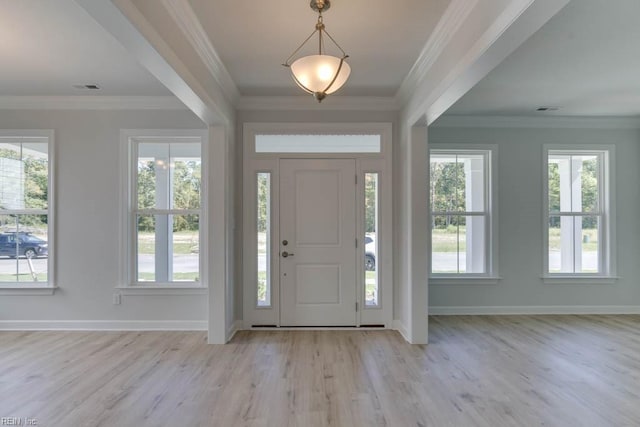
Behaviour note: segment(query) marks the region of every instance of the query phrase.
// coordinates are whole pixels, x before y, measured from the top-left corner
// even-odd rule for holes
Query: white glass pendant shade
[[[343,60],[340,67],[341,58],[327,55],[311,55],[300,58],[291,64],[290,68],[296,82],[303,89],[313,93],[331,94],[335,92],[343,86],[349,77],[351,70],[350,66]]]

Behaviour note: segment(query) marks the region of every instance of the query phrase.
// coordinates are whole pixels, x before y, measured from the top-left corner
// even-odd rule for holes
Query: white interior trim
[[[0,320],[0,330],[5,331],[118,331],[207,331],[207,320],[8,320]]]
[[[162,4],[200,58],[231,103],[235,105],[240,95],[240,93],[229,73],[208,36],[196,14],[187,0],[162,0]]]
[[[393,329],[399,332],[405,340],[405,341],[410,342],[410,336],[409,332],[407,328],[400,320],[396,319],[397,320],[393,320],[392,326],[392,330]]]
[[[279,158],[333,158],[340,159],[349,158],[356,159],[356,168],[360,176],[365,172],[377,172],[381,174],[380,189],[381,200],[380,215],[380,243],[386,242],[388,246],[380,245],[380,284],[381,306],[366,308],[363,300],[364,290],[359,287],[358,296],[359,307],[357,324],[391,324],[393,313],[393,270],[391,245],[393,241],[392,202],[392,167],[391,163],[392,145],[392,127],[390,123],[245,123],[243,130],[244,156],[243,163],[243,263],[243,318],[245,326],[258,325],[279,325],[280,304],[278,263],[274,262],[271,269],[272,288],[271,293],[271,306],[257,308],[255,294],[256,261],[257,257],[255,244],[256,192],[255,175],[259,172],[270,172],[272,183],[271,205],[272,223],[272,253],[277,253],[279,248],[278,235],[279,199],[278,195],[279,169]],[[258,134],[381,134],[381,153],[255,153],[255,136]]]
[[[356,96],[330,96],[321,103],[314,102],[311,96],[243,96],[239,98],[236,106],[240,110],[281,111],[379,111],[400,111],[400,106],[394,97]]]
[[[572,129],[636,129],[640,128],[640,118],[634,117],[606,117],[602,116],[598,117],[586,117],[554,116],[545,115],[535,116],[498,116],[444,115],[431,125],[435,128],[513,128]]]
[[[398,103],[404,105],[409,101],[415,88],[417,87],[444,50],[446,46],[457,33],[463,23],[477,4],[478,0],[452,0],[437,24],[409,72],[404,79],[395,97]]]
[[[233,123],[235,112],[230,104],[221,96],[210,95],[210,91],[205,90],[203,86],[140,11],[131,0],[104,1],[86,0],[75,0],[87,13],[127,49],[136,60],[164,85],[206,124],[226,124]]]
[[[0,96],[0,109],[9,110],[187,110],[187,107],[177,98],[173,96]]]
[[[613,315],[628,314],[640,314],[640,306],[583,306],[578,305],[574,306],[433,306],[429,308],[429,315],[550,315],[554,314],[561,315],[583,315],[587,314],[602,315],[609,314]]]
[[[58,287],[56,286],[27,286],[29,285],[21,286],[11,285],[9,286],[0,286],[0,296],[24,296],[47,295],[54,295]]]

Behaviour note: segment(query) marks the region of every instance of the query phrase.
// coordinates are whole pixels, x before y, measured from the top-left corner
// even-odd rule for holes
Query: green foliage
[[[45,158],[40,158],[24,155],[21,159],[19,151],[10,149],[0,149],[0,158],[22,161],[23,172],[22,176],[24,189],[23,195],[24,201],[24,207],[27,209],[47,209],[48,205],[48,160]],[[48,221],[47,215],[19,215],[20,227],[25,227],[38,228],[46,225]],[[11,218],[6,217],[7,223],[0,225],[5,225],[15,227],[15,217],[11,216]],[[0,209],[6,208],[0,205]]]
[[[598,159],[595,157],[583,161],[581,175],[582,211],[585,212],[596,210],[598,205]],[[556,163],[548,163],[549,195],[549,208],[550,212],[560,212],[561,208],[560,204],[561,200],[560,195],[560,180],[559,165]],[[592,229],[597,227],[597,218],[593,217],[583,217],[582,224],[584,229]],[[560,227],[560,216],[550,217],[550,226],[553,228]]]
[[[365,175],[365,233],[376,233],[376,220],[377,214],[376,210],[378,193],[377,192],[378,181],[377,178],[378,174],[369,173]]]
[[[266,233],[268,226],[269,192],[270,194],[269,180],[269,174],[265,173],[258,173],[257,178],[257,231],[260,233]]]
[[[172,183],[173,209],[200,209],[201,177],[201,161],[183,161],[177,160],[172,163]],[[138,161],[137,189],[138,193],[138,209],[152,209],[156,207],[156,168],[155,161]],[[199,229],[199,219],[197,215],[173,215],[173,231],[194,231]],[[155,227],[155,218],[149,215],[138,217],[138,230],[144,232],[153,231]]]
[[[430,189],[431,209],[435,212],[463,212],[465,209],[465,175],[463,162],[431,162],[430,167]],[[447,215],[432,217],[432,228],[439,228],[448,229],[455,220],[455,216]]]

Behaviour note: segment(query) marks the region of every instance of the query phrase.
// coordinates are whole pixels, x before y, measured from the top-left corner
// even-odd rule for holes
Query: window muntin
[[[257,264],[257,295],[257,307],[271,307],[271,275],[270,271],[271,259],[271,172],[259,172],[256,174],[257,198],[256,236]]]
[[[131,189],[133,195],[132,208],[130,212],[135,236],[133,281],[140,284],[150,283],[200,282],[200,231],[202,172],[201,142],[194,142],[192,138],[179,139],[175,141],[145,139],[132,139],[132,144],[135,173]]]
[[[35,284],[49,286],[49,221],[51,217],[49,210],[50,204],[50,180],[49,137],[24,137],[0,137],[0,286],[14,284],[24,285]]]
[[[548,196],[547,201],[547,273],[566,275],[608,275],[611,267],[607,265],[606,252],[608,234],[605,228],[607,216],[605,177],[606,163],[608,159],[608,151],[580,150],[547,150],[547,173],[546,188]]]
[[[431,273],[435,275],[473,275],[486,276],[492,274],[490,251],[490,233],[491,229],[489,184],[490,178],[490,160],[491,152],[487,150],[431,150],[430,159],[431,248]]]

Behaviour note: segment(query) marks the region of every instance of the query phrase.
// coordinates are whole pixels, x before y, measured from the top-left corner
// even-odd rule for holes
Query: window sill
[[[620,277],[616,276],[584,276],[562,275],[543,275],[541,278],[545,284],[593,284],[600,285],[615,284]]]
[[[177,286],[173,284],[171,285],[143,285],[121,286],[115,289],[122,295],[200,295],[205,295],[209,292],[206,287],[198,285],[193,285]]]
[[[458,285],[497,285],[502,278],[498,276],[473,276],[469,277],[451,276],[429,276],[429,285],[443,286]]]
[[[58,288],[55,286],[27,285],[4,285],[0,287],[0,295],[5,296],[26,296],[53,295]]]

